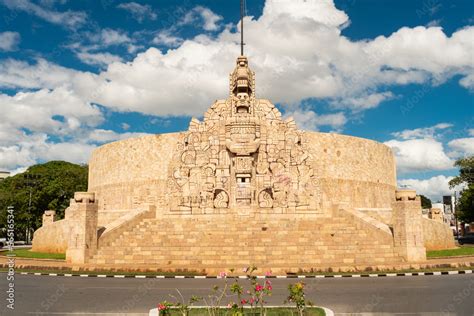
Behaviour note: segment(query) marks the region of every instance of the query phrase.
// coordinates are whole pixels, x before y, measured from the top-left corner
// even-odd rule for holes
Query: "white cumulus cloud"
[[[19,33],[17,32],[12,32],[9,31],[5,32],[1,32],[0,35],[0,51],[12,51],[16,50],[21,38]]]
[[[464,138],[454,139],[449,142],[448,146],[454,151],[450,154],[454,157],[469,156],[474,155],[474,137],[467,137],[469,138]]]
[[[430,198],[434,202],[442,200],[442,196],[447,195],[452,195],[455,191],[459,191],[462,187],[456,187],[452,189],[449,188],[449,181],[454,177],[448,177],[443,175],[439,175],[431,178],[422,180],[418,179],[403,179],[398,181],[399,187],[405,187],[415,189],[419,195],[424,195]]]
[[[165,30],[158,32],[154,38],[153,37],[152,43],[158,45],[163,45],[169,47],[177,47],[182,44],[184,40],[181,38],[172,34],[173,33],[169,30]]]
[[[347,121],[347,119],[344,114],[341,112],[329,114],[324,114],[320,115],[315,112],[311,110],[296,110],[296,111],[284,113],[286,117],[292,116],[295,120],[299,128],[303,130],[307,130],[318,131],[321,126],[327,126],[331,127],[334,131],[338,131],[344,126]]]
[[[436,138],[437,134],[436,133],[441,130],[445,130],[452,127],[453,125],[449,123],[440,123],[433,126],[424,128],[418,128],[411,130],[404,130],[400,132],[397,132],[391,134],[394,136],[405,140],[409,139],[422,138]]]
[[[267,1],[262,16],[257,19],[246,17],[246,52],[250,58],[250,65],[257,74],[257,94],[278,103],[296,104],[308,98],[329,98],[337,109],[364,110],[376,107],[382,102],[394,97],[393,92],[387,91],[387,86],[413,83],[438,82],[456,74],[465,76],[473,72],[473,60],[469,57],[474,50],[470,38],[474,37],[474,26],[457,31],[450,38],[439,28],[403,28],[388,37],[381,36],[372,40],[352,41],[341,35],[341,28],[349,21],[344,12],[337,10],[330,1],[296,1],[292,2]],[[169,34],[159,34],[154,42],[172,45],[177,47],[164,52],[151,48],[140,54],[132,61],[121,65],[113,64],[99,76],[110,79],[103,86],[105,92],[97,102],[122,111],[136,111],[159,115],[201,115],[213,100],[225,97],[227,90],[227,78],[238,52],[239,34],[226,27],[216,38],[203,35],[183,41]],[[383,86],[385,91],[376,91]]]
[[[103,53],[78,52],[77,51],[76,56],[84,63],[90,65],[102,66],[106,66],[112,63],[117,62],[121,62],[122,58],[121,57],[107,52]]]
[[[32,132],[39,132],[57,135],[67,135],[77,130],[82,126],[93,126],[97,125],[103,121],[102,114],[98,108],[90,104],[85,102],[71,91],[63,87],[52,90],[43,89],[35,92],[20,92],[13,96],[0,94],[0,111],[2,114],[2,119],[0,122],[0,130],[4,131],[9,129],[14,130],[26,129]],[[0,139],[2,144],[8,143],[8,139]]]
[[[83,12],[79,11],[73,11],[69,10],[64,12],[56,11],[47,7],[43,7],[29,0],[0,0],[8,9],[15,10],[23,11],[27,13],[35,16],[51,23],[72,28],[78,27],[84,24],[87,18],[87,14]]]
[[[154,11],[152,7],[150,5],[140,4],[136,2],[129,2],[127,3],[122,3],[117,6],[117,8],[125,10],[131,13],[132,17],[138,21],[140,23],[147,19],[151,20],[155,20],[157,19],[157,15]]]
[[[192,24],[196,22],[201,22],[202,28],[207,31],[216,31],[220,29],[219,22],[224,18],[216,14],[211,10],[205,7],[201,6],[197,6],[189,11],[183,18],[180,22],[181,25],[185,25]]]
[[[439,170],[447,170],[453,168],[454,161],[448,157],[444,150],[442,143],[432,138],[426,138],[424,139],[394,140],[387,141],[384,144],[392,148],[396,159],[397,168],[400,173]]]
[[[337,9],[332,1],[287,1],[267,0],[261,17],[246,17],[246,53],[250,59],[250,65],[256,73],[257,95],[278,103],[294,105],[311,98],[327,99],[338,110],[360,111],[376,107],[382,102],[397,97],[389,90],[390,86],[414,83],[437,84],[455,75],[466,78],[473,74],[474,62],[472,58],[474,27],[465,27],[447,36],[440,27],[404,27],[390,35],[357,41],[353,41],[340,34],[349,21],[348,15]],[[202,34],[190,39],[182,40],[172,33],[158,33],[154,43],[176,47],[165,52],[152,47],[138,54],[133,60],[121,63],[115,58],[99,55],[101,64],[109,63],[105,70],[97,74],[87,74],[81,78],[89,78],[89,83],[82,82],[83,86],[100,87],[101,93],[86,101],[96,102],[117,111],[133,111],[164,116],[171,115],[201,115],[215,99],[227,97],[227,79],[239,52],[239,33],[236,25],[230,25],[212,36]],[[78,94],[85,98],[90,97],[89,91],[84,95],[81,88],[77,88]],[[21,79],[17,76],[15,82],[21,85]],[[126,41],[126,37],[111,37]],[[0,76],[11,77],[10,72]]]

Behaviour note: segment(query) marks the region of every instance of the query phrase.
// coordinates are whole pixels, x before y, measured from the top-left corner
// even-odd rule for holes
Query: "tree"
[[[27,171],[8,178],[0,182],[0,234],[5,233],[6,223],[6,210],[8,206],[13,206],[15,210],[15,235],[17,240],[26,238],[26,231],[35,230],[41,226],[42,216],[45,210],[55,210],[59,218],[64,218],[64,211],[69,205],[69,201],[73,196],[74,192],[79,191],[87,191],[88,171],[87,165],[82,166],[62,161],[52,161],[47,163],[35,165],[28,168]]]
[[[459,175],[452,179],[449,183],[450,187],[452,188],[459,185],[465,185],[465,187],[462,191],[456,205],[456,217],[461,221],[469,223],[474,221],[474,155],[469,157],[460,159],[455,162],[455,166],[460,167]]]
[[[457,203],[456,215],[459,220],[463,222],[468,223],[474,222],[474,185],[472,184],[466,188],[462,191]]]
[[[432,201],[430,199],[423,195],[420,195],[422,207],[422,209],[431,209],[432,207]]]

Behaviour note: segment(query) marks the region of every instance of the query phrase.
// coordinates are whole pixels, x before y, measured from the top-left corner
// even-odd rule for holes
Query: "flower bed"
[[[272,295],[272,283],[269,279],[259,280],[253,273],[258,269],[255,267],[248,267],[243,270],[249,283],[247,287],[240,283],[239,277],[235,276],[230,276],[225,272],[221,272],[219,277],[224,280],[224,286],[215,285],[212,289],[211,293],[205,297],[191,296],[190,300],[185,300],[181,292],[177,289],[177,296],[170,295],[174,302],[165,300],[160,302],[155,309],[150,311],[150,316],[253,316],[316,316],[330,314],[325,312],[325,308],[315,307],[312,302],[306,299],[305,290],[305,284],[302,282],[298,282],[288,285],[288,295],[284,303],[292,306],[267,306],[267,298]],[[193,306],[198,302],[203,302],[205,306]],[[230,275],[234,274],[235,271],[231,270]],[[267,276],[271,276],[271,272],[267,272]]]
[[[283,307],[267,307],[265,315],[268,316],[295,316],[299,315],[297,308]],[[303,314],[305,316],[325,316],[326,314],[325,309],[318,307],[307,307]],[[188,310],[187,316],[208,316],[210,311],[205,307],[195,307]],[[215,315],[222,316],[235,316],[234,312],[226,307],[222,307],[220,311]],[[255,312],[245,307],[242,316],[260,316],[262,315],[259,311]],[[182,312],[172,307],[167,315],[172,316],[183,316]],[[163,316],[163,313],[159,314],[158,309],[155,309],[150,312],[150,316],[154,315],[159,316],[157,315]]]

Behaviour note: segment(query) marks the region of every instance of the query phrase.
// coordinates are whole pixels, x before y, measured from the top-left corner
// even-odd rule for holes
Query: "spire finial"
[[[244,34],[243,21],[245,12],[245,7],[244,0],[239,1],[241,2],[241,56],[244,56]]]

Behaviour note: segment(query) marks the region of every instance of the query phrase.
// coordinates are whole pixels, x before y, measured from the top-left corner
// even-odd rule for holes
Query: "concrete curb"
[[[334,312],[330,309],[329,308],[321,307],[325,312],[326,316],[334,316]]]
[[[388,273],[366,274],[323,275],[288,275],[266,276],[257,276],[258,279],[302,279],[325,278],[343,278],[378,277],[392,277],[415,276],[434,276],[445,275],[468,274],[472,274],[474,270],[454,270],[452,271],[419,272],[397,273]],[[140,279],[145,278],[168,279],[219,279],[219,276],[209,276],[199,275],[193,276],[187,275],[183,276],[175,275],[172,276],[168,275],[115,275],[76,273],[52,273],[30,272],[20,272],[17,274],[24,275],[49,276],[80,277],[114,278],[138,278]],[[240,279],[246,279],[246,276],[239,276]],[[6,273],[5,271],[0,273]]]

